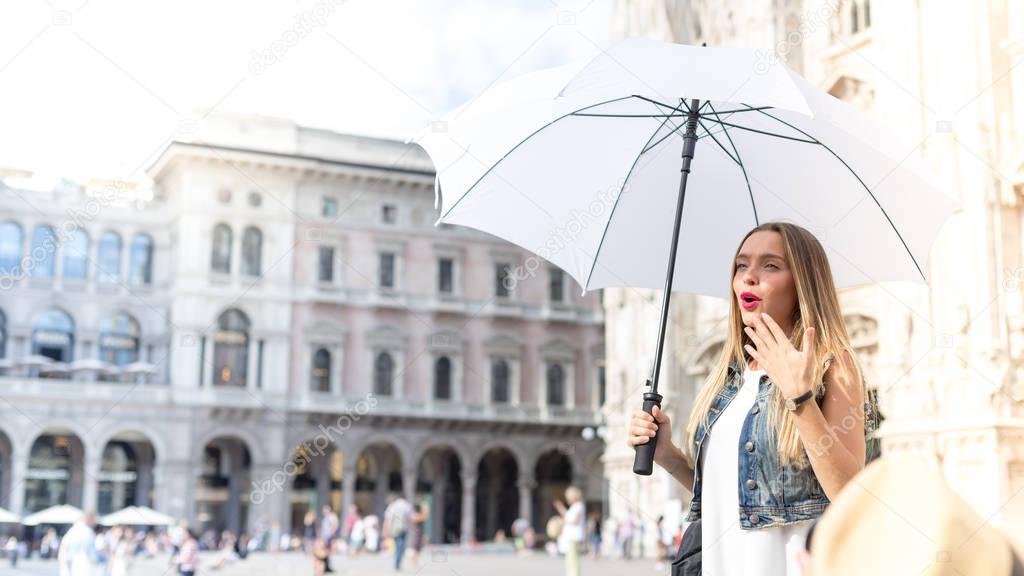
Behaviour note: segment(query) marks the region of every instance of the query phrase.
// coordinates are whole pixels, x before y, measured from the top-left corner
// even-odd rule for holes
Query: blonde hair
[[[582,491],[578,487],[574,486],[569,486],[565,492],[565,497],[567,501],[571,504],[582,500]]]
[[[859,363],[850,345],[850,340],[842,315],[827,256],[819,241],[807,230],[795,224],[784,222],[766,222],[749,231],[738,246],[730,267],[734,276],[736,268],[736,257],[743,244],[752,234],[763,231],[774,231],[781,235],[789,268],[793,276],[797,298],[790,341],[796,349],[801,349],[804,330],[813,326],[816,346],[816,367],[813,379],[815,395],[820,394],[824,389],[823,377],[830,361],[848,351],[858,373],[857,378],[863,389],[864,383]],[[685,452],[694,467],[692,450],[699,422],[707,428],[710,409],[716,397],[725,386],[731,361],[736,359],[742,372],[746,367],[749,355],[742,346],[754,344],[745,333],[737,299],[730,297],[729,330],[722,352],[694,402],[686,430],[687,444]],[[785,399],[778,387],[774,387],[768,402],[767,419],[770,436],[783,464],[801,468],[809,464],[793,416],[784,406]]]

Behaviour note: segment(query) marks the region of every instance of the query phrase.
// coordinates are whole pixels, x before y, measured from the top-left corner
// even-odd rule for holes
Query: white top
[[[744,380],[737,395],[716,420],[704,441],[701,457],[703,463],[702,484],[702,573],[708,576],[800,576],[799,564],[796,554],[803,546],[811,521],[754,530],[743,530],[739,523],[739,443],[743,422],[755,402],[760,378],[765,370],[745,370]]]

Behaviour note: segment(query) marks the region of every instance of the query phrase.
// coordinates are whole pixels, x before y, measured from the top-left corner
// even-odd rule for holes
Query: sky
[[[302,125],[403,140],[495,82],[540,68],[591,57],[607,46],[611,0],[178,0],[174,2],[141,0],[21,0],[0,5],[0,169],[17,168],[82,180],[92,177],[138,179],[168,138],[192,128],[207,111],[259,114],[292,119]]]

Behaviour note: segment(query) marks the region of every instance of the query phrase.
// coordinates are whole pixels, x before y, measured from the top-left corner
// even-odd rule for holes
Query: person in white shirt
[[[95,542],[96,536],[93,527],[96,521],[95,513],[87,511],[72,526],[61,540],[58,553],[58,563],[61,576],[89,576],[98,558]]]
[[[564,521],[560,538],[562,546],[566,551],[565,556],[566,576],[579,576],[580,572],[579,565],[579,548],[584,539],[586,518],[585,509],[580,489],[574,486],[566,488],[565,497],[569,505],[567,509],[563,502],[557,501],[553,503]]]

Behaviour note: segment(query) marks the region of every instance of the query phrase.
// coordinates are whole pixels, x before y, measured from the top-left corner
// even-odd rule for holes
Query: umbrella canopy
[[[838,288],[884,281],[927,281],[928,253],[941,225],[959,204],[942,193],[909,155],[911,150],[856,110],[815,87],[783,65],[766,61],[754,50],[686,46],[634,38],[615,45],[587,63],[547,71],[500,84],[449,116],[445,131],[432,130],[417,139],[436,163],[440,222],[477,228],[527,248],[569,272],[585,290],[609,287],[663,288],[673,232],[680,168],[689,104],[697,100],[696,149],[686,191],[672,290],[731,298],[731,259],[740,240],[752,228],[768,220],[789,220],[813,232],[827,251]]]
[[[21,518],[15,514],[5,509],[0,508],[0,523],[17,524],[21,522]]]
[[[123,509],[104,516],[100,520],[100,524],[107,526],[123,525],[126,526],[167,526],[175,524],[174,518],[145,506],[130,506]]]
[[[71,371],[70,367],[67,363],[61,362],[52,362],[41,367],[39,372],[46,373],[66,373]]]
[[[496,86],[460,108],[417,139],[436,164],[439,222],[469,226],[518,244],[565,270],[586,290],[609,287],[664,288],[657,346],[643,408],[647,413],[663,399],[657,392],[670,297],[673,290],[733,299],[734,252],[747,232],[767,221],[788,221],[811,231],[825,249],[837,288],[887,281],[927,281],[928,254],[941,225],[960,204],[942,193],[911,156],[913,151],[862,114],[755,50],[688,46],[632,38],[617,44],[587,62],[538,72]],[[656,438],[636,448],[635,473],[650,475]]]
[[[70,505],[56,505],[27,516],[21,520],[21,524],[26,526],[47,525],[55,525],[72,524],[82,517],[83,511],[80,509]]]
[[[17,364],[26,367],[34,367],[45,366],[53,363],[54,360],[46,356],[35,354],[23,357],[18,360]]]
[[[129,374],[153,374],[156,370],[156,365],[146,362],[138,361],[140,362],[134,362],[123,367],[122,372]]]
[[[107,362],[97,359],[84,359],[82,360],[76,360],[70,364],[70,369],[73,371],[105,371],[111,366]]]

